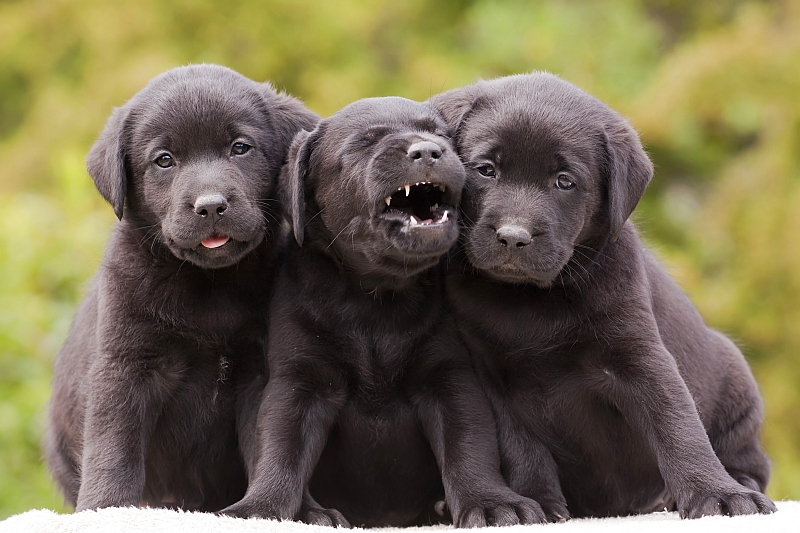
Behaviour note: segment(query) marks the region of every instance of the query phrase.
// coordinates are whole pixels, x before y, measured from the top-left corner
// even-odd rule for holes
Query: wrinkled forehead
[[[582,166],[589,167],[597,165],[602,152],[603,132],[602,121],[580,105],[571,105],[568,101],[548,99],[537,100],[529,95],[504,95],[504,97],[482,103],[473,111],[459,132],[459,143],[462,157],[474,161],[480,159],[491,160],[505,168],[519,166],[527,168],[538,167],[552,171],[567,166]]]
[[[370,130],[379,130],[383,133],[421,132],[442,135],[447,135],[448,129],[442,118],[435,111],[425,104],[398,97],[365,98],[350,104],[330,117],[324,141],[330,150],[332,144],[339,145],[350,140],[352,136],[362,134]]]
[[[232,138],[243,135],[257,137],[266,125],[263,100],[253,85],[246,80],[202,77],[189,77],[162,81],[148,87],[135,96],[132,106],[129,124],[133,124],[133,136],[135,140],[146,142],[159,140],[161,144],[179,144],[186,147],[195,146],[200,150],[208,143],[228,142]]]

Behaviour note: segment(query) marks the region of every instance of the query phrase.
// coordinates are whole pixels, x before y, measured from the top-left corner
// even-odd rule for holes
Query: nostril
[[[410,146],[407,153],[410,158],[416,161],[422,159],[428,162],[431,162],[441,157],[442,151],[440,147],[435,143],[430,141],[419,141]]]
[[[501,246],[506,247],[512,244],[518,249],[521,249],[531,243],[531,234],[523,227],[512,225],[505,225],[496,230],[497,239]]]
[[[229,207],[227,199],[222,194],[209,194],[198,197],[196,200],[193,207],[196,214],[204,218],[209,216],[210,214],[219,217],[225,213]]]

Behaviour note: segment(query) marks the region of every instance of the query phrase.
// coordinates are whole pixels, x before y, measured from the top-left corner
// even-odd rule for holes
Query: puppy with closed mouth
[[[430,102],[449,122],[468,175],[463,202],[462,265],[450,270],[447,293],[496,417],[504,474],[512,489],[539,502],[551,519],[573,516],[612,516],[676,508],[682,517],[771,513],[776,507],[763,493],[769,477],[769,463],[758,442],[763,405],[745,359],[731,341],[707,327],[692,304],[643,245],[629,219],[652,176],[653,168],[634,130],[608,106],[553,75],[537,73],[484,81],[433,97]]]
[[[376,98],[354,102],[295,139],[280,181],[297,242],[289,245],[271,306],[268,359],[270,376],[259,412],[255,453],[246,457],[250,485],[243,500],[221,512],[227,515],[273,517],[330,525],[399,526],[427,523],[437,501],[445,497],[457,526],[538,522],[544,519],[540,506],[513,493],[502,480],[491,412],[445,308],[442,258],[458,238],[457,210],[465,172],[448,138],[446,125],[428,106],[400,98]]]
[[[173,69],[157,77],[112,115],[87,157],[87,167],[97,187],[120,219],[112,234],[103,263],[92,282],[56,361],[46,443],[47,462],[68,503],[78,510],[131,505],[171,506],[195,510],[217,510],[238,500],[246,490],[246,476],[237,438],[236,417],[254,417],[236,398],[247,398],[246,391],[236,391],[238,375],[265,375],[263,355],[266,326],[263,316],[268,304],[276,257],[282,246],[276,192],[277,178],[295,132],[313,126],[319,118],[296,100],[220,66],[200,65]]]

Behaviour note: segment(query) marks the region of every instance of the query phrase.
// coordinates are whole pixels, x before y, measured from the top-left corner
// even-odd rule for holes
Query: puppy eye
[[[251,146],[246,144],[242,142],[237,142],[232,145],[231,151],[231,155],[242,155],[248,152],[251,148]]]
[[[482,175],[486,177],[496,177],[496,174],[494,166],[490,164],[483,164],[476,167],[476,170]]]
[[[174,160],[171,155],[165,153],[158,156],[154,161],[156,165],[162,168],[168,168],[174,166]]]
[[[568,176],[564,174],[559,174],[555,182],[556,189],[565,190],[569,190],[574,188],[575,184]]]

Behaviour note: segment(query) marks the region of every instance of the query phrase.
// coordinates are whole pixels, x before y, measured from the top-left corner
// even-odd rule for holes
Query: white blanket
[[[157,533],[329,533],[332,529],[298,523],[256,519],[247,520],[216,516],[212,514],[180,512],[162,509],[109,508],[104,510],[61,515],[48,510],[34,510],[14,516],[0,523],[0,533],[136,533],[140,532]],[[769,533],[800,533],[800,501],[777,502],[779,511],[771,515],[757,515],[737,517],[710,517],[694,520],[680,520],[676,513],[659,513],[623,518],[583,519],[542,526],[517,526],[502,529],[503,533],[635,533],[689,533],[736,533],[740,532]],[[408,529],[390,528],[381,529],[381,533],[424,533],[428,531],[441,532],[452,529],[449,525]]]

